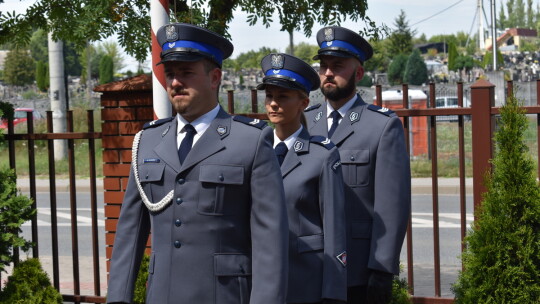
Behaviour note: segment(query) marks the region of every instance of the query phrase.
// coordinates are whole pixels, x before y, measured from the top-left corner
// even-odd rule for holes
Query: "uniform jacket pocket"
[[[367,186],[369,183],[370,165],[369,167],[370,159],[370,154],[369,149],[360,149],[356,150],[340,150],[339,152],[342,165],[342,170],[345,183],[350,186]]]
[[[214,257],[215,289],[215,304],[245,304],[249,303],[251,286],[251,276],[252,272],[251,267],[251,260],[247,255],[239,254],[216,254]]]
[[[160,191],[155,187],[158,186],[162,189],[163,181],[163,176],[165,168],[165,164],[143,164],[139,165],[139,178],[142,187],[148,198],[153,202],[161,200],[160,194],[164,197],[163,189]]]
[[[226,210],[225,204],[228,195],[235,198],[234,193],[237,188],[244,183],[244,169],[242,166],[228,165],[203,165],[200,167],[199,180],[201,183],[200,195],[198,205],[198,212],[207,215],[221,215],[234,213],[233,210]]]
[[[301,236],[297,238],[298,243],[297,245],[298,251],[299,253],[312,251],[322,250],[324,247],[324,235],[322,234],[319,234],[315,235]]]

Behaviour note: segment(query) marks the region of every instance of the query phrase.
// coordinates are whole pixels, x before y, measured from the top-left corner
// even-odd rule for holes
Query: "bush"
[[[404,72],[407,64],[408,58],[408,56],[404,54],[399,54],[395,57],[394,57],[388,68],[387,72],[389,81],[394,84],[399,84],[403,83],[404,76]]]
[[[43,304],[62,304],[62,296],[51,284],[50,280],[46,273],[44,272],[38,259],[29,259],[15,266],[13,274],[8,279],[7,285],[1,293],[0,291],[0,304],[34,304],[38,303]]]
[[[415,49],[409,57],[407,61],[404,73],[404,82],[413,85],[421,85],[427,82],[428,78],[427,66],[422,58],[418,49]]]
[[[101,59],[99,65],[99,83],[102,84],[108,83],[113,81],[113,74],[114,70],[113,61],[112,57],[108,56],[109,55],[104,55]]]
[[[149,256],[145,254],[142,259],[135,286],[133,304],[145,304],[146,294],[146,290],[148,278]]]
[[[410,298],[410,296],[408,292],[408,285],[405,279],[404,278],[400,279],[399,276],[395,276],[393,281],[392,292],[392,298],[389,304],[411,304],[412,302]]]
[[[501,108],[501,119],[499,129],[495,135],[496,153],[493,161],[494,171],[487,179],[487,191],[484,195],[482,206],[476,213],[477,220],[472,224],[472,228],[465,240],[468,247],[462,257],[464,268],[453,288],[456,298],[456,303],[538,303],[540,296],[540,189],[536,181],[535,166],[524,140],[524,133],[527,128],[527,119],[519,102],[514,97],[507,99],[507,104]]]

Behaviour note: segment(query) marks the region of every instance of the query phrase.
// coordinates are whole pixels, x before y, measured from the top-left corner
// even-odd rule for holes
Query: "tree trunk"
[[[64,79],[64,68],[63,45],[62,41],[54,41],[52,37],[52,33],[49,33],[48,38],[49,63],[50,83],[50,94],[51,110],[53,113],[53,133],[59,133],[66,132],[66,110],[65,93],[66,91]],[[67,144],[66,140],[54,140],[55,160],[61,160],[66,158],[67,154]]]

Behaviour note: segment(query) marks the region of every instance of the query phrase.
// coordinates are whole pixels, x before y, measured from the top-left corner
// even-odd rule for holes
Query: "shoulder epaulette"
[[[318,104],[316,104],[308,107],[304,109],[304,112],[307,112],[318,108],[322,105],[320,103]]]
[[[318,135],[316,136],[312,136],[310,137],[310,141],[311,143],[315,143],[320,145],[323,146],[329,150],[333,148],[335,146],[333,142],[329,139],[323,136],[318,136]]]
[[[143,127],[143,129],[145,129],[159,126],[165,123],[172,121],[175,118],[173,117],[170,117],[166,118],[160,119],[145,123]]]
[[[395,112],[387,108],[378,106],[371,104],[369,106],[368,104],[368,109],[372,111],[377,112],[384,115],[391,117],[391,116],[395,116]]]
[[[258,119],[253,119],[248,117],[237,115],[233,117],[233,120],[261,129],[262,129],[268,124],[266,122]]]

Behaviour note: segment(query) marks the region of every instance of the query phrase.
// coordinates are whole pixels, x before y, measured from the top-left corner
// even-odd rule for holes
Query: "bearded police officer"
[[[217,96],[222,74],[221,69],[222,61],[231,55],[233,47],[229,41],[213,32],[193,25],[179,23],[162,26],[157,33],[158,42],[162,45],[161,62],[165,69],[168,96],[178,116],[152,122],[144,126],[134,139],[132,167],[118,223],[111,264],[108,292],[108,303],[131,303],[133,295],[134,284],[150,230],[152,231],[152,249],[147,287],[146,304],[176,303],[285,303],[287,274],[288,229],[281,174],[272,146],[272,130],[262,122],[242,117],[230,117],[219,105]]]
[[[348,264],[348,303],[387,303],[391,296],[393,275],[398,274],[399,268],[399,257],[405,234],[410,212],[410,165],[405,143],[403,126],[399,118],[391,110],[365,103],[357,93],[355,84],[364,77],[363,63],[373,55],[373,50],[369,43],[355,32],[341,27],[326,27],[317,32],[317,41],[320,47],[314,59],[320,59],[319,75],[321,82],[321,90],[328,102],[307,108],[305,112],[310,134],[328,136],[337,146],[340,152],[345,187],[348,233],[347,242]]]

